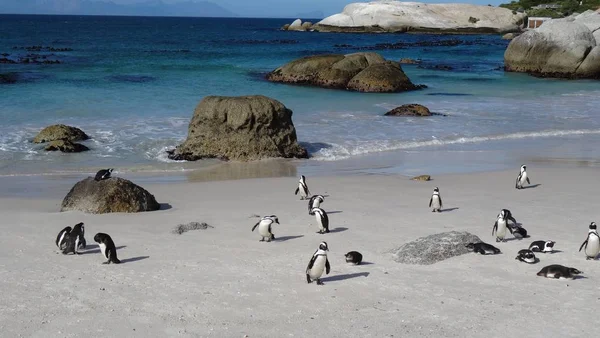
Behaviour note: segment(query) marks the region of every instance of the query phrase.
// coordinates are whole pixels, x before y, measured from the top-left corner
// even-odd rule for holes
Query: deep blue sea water
[[[165,150],[177,146],[187,135],[187,125],[198,102],[206,95],[239,95],[262,94],[279,100],[295,112],[293,118],[299,139],[310,151],[312,159],[290,161],[299,171],[333,173],[351,171],[417,173],[421,171],[436,173],[517,168],[521,162],[561,160],[595,164],[600,158],[596,145],[600,139],[600,83],[596,81],[572,81],[545,79],[502,72],[503,54],[508,42],[495,35],[473,35],[345,34],[279,31],[279,27],[292,19],[249,19],[0,15],[0,55],[11,60],[33,56],[40,60],[59,60],[60,64],[0,64],[0,74],[10,73],[15,83],[0,83],[0,175],[13,175],[94,172],[98,167],[117,167],[122,172],[173,171],[215,164],[214,160],[197,163],[174,163],[166,159]],[[370,49],[390,59],[421,58],[422,66],[404,65],[404,70],[414,83],[428,85],[427,89],[399,94],[368,94],[270,83],[263,80],[266,73],[295,58],[322,53],[351,53]],[[63,123],[80,127],[93,138],[86,143],[93,151],[80,154],[47,153],[30,141],[42,127],[54,123]],[[428,118],[391,118],[381,116],[388,110],[405,103],[418,103],[448,115]],[[384,49],[377,44],[405,43],[402,49]],[[59,50],[27,51],[29,46],[48,46]],[[439,41],[455,40],[452,46],[438,46]],[[433,69],[437,65],[451,66],[452,71]]]

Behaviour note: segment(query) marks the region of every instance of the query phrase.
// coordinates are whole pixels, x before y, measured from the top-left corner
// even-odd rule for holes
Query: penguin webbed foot
[[[266,239],[262,238],[258,241],[260,242],[264,242],[265,240]]]
[[[317,279],[317,285],[324,285],[324,283],[319,279]]]
[[[309,275],[308,274],[306,275],[307,281],[308,284],[312,283],[312,281]]]
[[[106,264],[110,264],[110,261],[106,261],[106,262],[101,263],[104,265]]]

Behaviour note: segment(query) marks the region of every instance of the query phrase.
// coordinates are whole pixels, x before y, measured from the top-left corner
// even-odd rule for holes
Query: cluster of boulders
[[[292,24],[287,24],[281,27],[281,30],[292,31],[311,31],[313,26],[313,22],[304,22],[303,23],[301,19],[296,19],[296,20],[291,23]]]
[[[543,23],[539,28],[528,31],[513,39],[504,54],[505,70],[515,72],[523,72],[542,77],[577,78],[587,78],[600,79],[600,12],[587,11],[581,14],[567,18],[550,20]]]
[[[45,150],[48,151],[59,151],[69,153],[81,152],[89,150],[89,148],[82,144],[75,142],[80,141],[88,140],[89,136],[79,128],[60,124],[49,126],[43,129],[37,134],[33,140],[34,143],[47,143]]]
[[[266,77],[268,81],[295,84],[312,85],[326,88],[343,89],[362,92],[399,92],[419,89],[425,87],[413,84],[403,71],[399,63],[387,60],[378,54],[368,52],[366,53],[356,53],[344,55],[340,54],[329,54],[304,57],[293,61],[270,72]]]

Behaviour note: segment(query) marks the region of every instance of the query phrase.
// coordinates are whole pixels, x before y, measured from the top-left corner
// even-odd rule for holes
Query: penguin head
[[[433,189],[434,193],[439,193],[439,189],[440,188],[436,187]]]
[[[320,243],[319,248],[321,250],[325,251],[329,251],[327,243],[324,241]]]
[[[278,217],[276,215],[273,215],[265,217],[268,218],[272,220],[274,222],[278,224],[280,224],[278,220]]]
[[[549,248],[553,248],[553,247],[556,242],[552,241],[546,241],[545,246]]]
[[[304,182],[305,181],[305,177],[306,176],[302,175],[300,177],[300,182]]]
[[[324,197],[322,195],[318,195],[316,198],[320,201],[320,203],[324,202]]]
[[[568,268],[569,272],[572,274],[582,274],[583,272],[575,268]]]
[[[596,230],[597,228],[597,226],[595,222],[591,222],[590,226],[589,224],[589,229],[592,230]]]
[[[526,170],[526,165],[524,164],[522,165],[521,166],[520,171],[523,172]]]
[[[79,227],[81,234],[84,234],[84,224],[85,223],[81,222],[79,223],[75,225],[74,224],[73,230],[77,230]]]
[[[108,173],[112,173],[114,169],[115,168],[109,168],[108,171]]]

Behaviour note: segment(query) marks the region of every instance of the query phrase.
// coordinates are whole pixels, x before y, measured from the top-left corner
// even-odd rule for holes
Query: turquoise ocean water
[[[279,27],[291,20],[279,19],[151,18],[135,17],[38,16],[0,15],[0,57],[12,60],[28,57],[40,60],[60,60],[59,64],[0,64],[0,74],[8,74],[10,81],[0,81],[0,176],[44,175],[93,172],[102,167],[115,167],[122,172],[171,172],[217,165],[215,160],[192,163],[171,162],[164,151],[177,145],[186,137],[188,124],[197,103],[206,95],[239,95],[262,94],[279,100],[292,110],[299,141],[309,149],[312,159],[285,162],[295,169],[284,173],[332,174],[350,172],[387,173],[445,173],[517,168],[523,162],[572,162],[593,166],[600,158],[600,83],[596,81],[572,81],[545,79],[502,72],[503,54],[508,43],[494,35],[455,36],[425,35],[299,33],[279,31]],[[375,51],[390,59],[422,58],[422,65],[404,65],[404,70],[414,83],[428,85],[426,90],[395,94],[367,94],[269,83],[263,79],[266,73],[295,58],[322,53],[349,53],[366,50]],[[47,153],[30,141],[42,127],[54,123],[63,123],[80,127],[93,138],[86,143],[93,151],[80,154]],[[388,110],[405,103],[419,103],[448,116],[425,118],[389,118],[381,116]],[[436,65],[451,66],[451,70],[435,70]],[[39,49],[31,46],[53,47]]]

